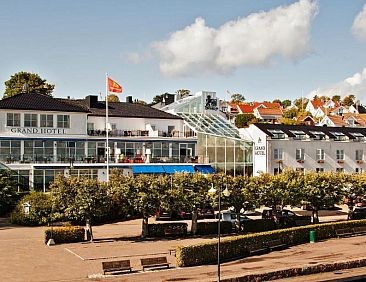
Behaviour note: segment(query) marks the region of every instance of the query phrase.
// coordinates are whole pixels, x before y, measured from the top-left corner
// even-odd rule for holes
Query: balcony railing
[[[166,131],[159,131],[137,130],[112,130],[110,131],[109,132],[109,136],[112,137],[163,137],[180,138],[184,138],[195,137],[196,133],[192,131],[187,131],[183,132],[179,131],[175,131],[175,130],[170,132]],[[91,136],[106,136],[106,131],[104,130],[88,130],[88,135]]]
[[[59,163],[72,165],[85,163],[106,163],[106,156],[102,155],[96,156],[80,156],[80,155],[71,157],[60,155],[56,156],[50,155],[0,155],[0,162],[8,164],[16,164],[21,163],[25,164],[44,163]],[[150,157],[150,163],[197,163],[198,157],[183,156],[177,157]],[[109,158],[110,163],[146,163],[146,158],[143,156],[128,156],[120,157],[123,155],[116,156],[111,154]]]

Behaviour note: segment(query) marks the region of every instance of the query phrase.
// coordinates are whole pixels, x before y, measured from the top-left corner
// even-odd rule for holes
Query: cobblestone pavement
[[[86,243],[64,244],[49,247],[44,244],[44,227],[23,227],[11,225],[0,219],[0,281],[150,281],[215,281],[217,274],[217,266],[213,265],[183,268],[177,268],[175,264],[175,256],[169,254],[169,250],[175,248],[175,246],[217,240],[213,237],[203,238],[188,238],[173,240],[166,239],[141,241],[138,236],[141,230],[141,220],[135,220],[99,226],[94,227],[94,235],[98,240],[93,243]],[[365,258],[366,236],[361,236],[352,238],[334,239],[313,244],[306,244],[260,256],[256,256],[222,264],[222,278],[239,276],[250,273],[261,273],[267,271],[314,264]],[[129,274],[102,276],[101,262],[118,259],[130,259],[134,272]],[[173,267],[167,270],[141,272],[140,258],[152,256],[166,256]],[[311,280],[301,280],[297,281],[313,281]]]

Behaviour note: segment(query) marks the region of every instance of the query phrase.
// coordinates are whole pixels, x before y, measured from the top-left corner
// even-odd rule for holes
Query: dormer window
[[[319,131],[310,131],[310,132],[313,136],[314,140],[325,140],[325,134],[323,132]]]
[[[285,139],[285,133],[281,130],[269,130],[267,131],[271,134],[271,138],[274,139]]]
[[[346,135],[344,133],[340,132],[329,132],[334,136],[334,140],[337,141],[343,141],[347,140]]]
[[[296,140],[302,140],[306,139],[306,135],[305,132],[301,131],[290,131],[293,135],[294,133],[294,135],[293,139]]]
[[[351,135],[354,137],[354,141],[357,142],[361,142],[365,140],[365,136],[363,134],[355,132],[356,133],[350,133],[350,135]]]

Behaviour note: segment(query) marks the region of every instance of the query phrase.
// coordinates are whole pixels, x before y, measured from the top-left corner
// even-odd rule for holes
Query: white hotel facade
[[[0,101],[0,163],[5,166],[17,172],[19,183],[31,189],[45,191],[50,183],[58,173],[66,175],[84,175],[102,180],[106,180],[106,154],[105,103],[98,100],[98,96],[88,96],[84,99],[62,99],[39,94],[20,94]],[[117,168],[122,169],[124,173],[172,173],[176,171],[193,172],[200,169],[196,152],[197,138],[195,132],[186,126],[182,118],[150,107],[132,102],[132,98],[128,97],[125,103],[109,103],[109,122],[111,126],[109,133],[110,161],[110,168]],[[203,164],[201,168],[206,169]]]
[[[246,128],[239,130],[242,137],[253,141],[254,145],[253,154],[253,175],[258,175],[264,173],[277,174],[287,167],[303,171],[308,170],[319,172],[327,171],[357,173],[365,172],[366,166],[365,162],[366,144],[366,128],[350,127],[325,127],[315,126],[293,125],[265,124],[253,124]]]

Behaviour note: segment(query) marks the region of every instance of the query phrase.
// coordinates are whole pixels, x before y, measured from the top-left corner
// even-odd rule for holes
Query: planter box
[[[304,160],[297,160],[298,163],[304,163]]]
[[[344,162],[344,160],[338,160],[337,162],[341,164],[345,163]]]
[[[324,160],[319,160],[316,162],[320,163],[324,163]]]
[[[358,165],[359,164],[363,164],[365,162],[362,160],[357,160]]]

